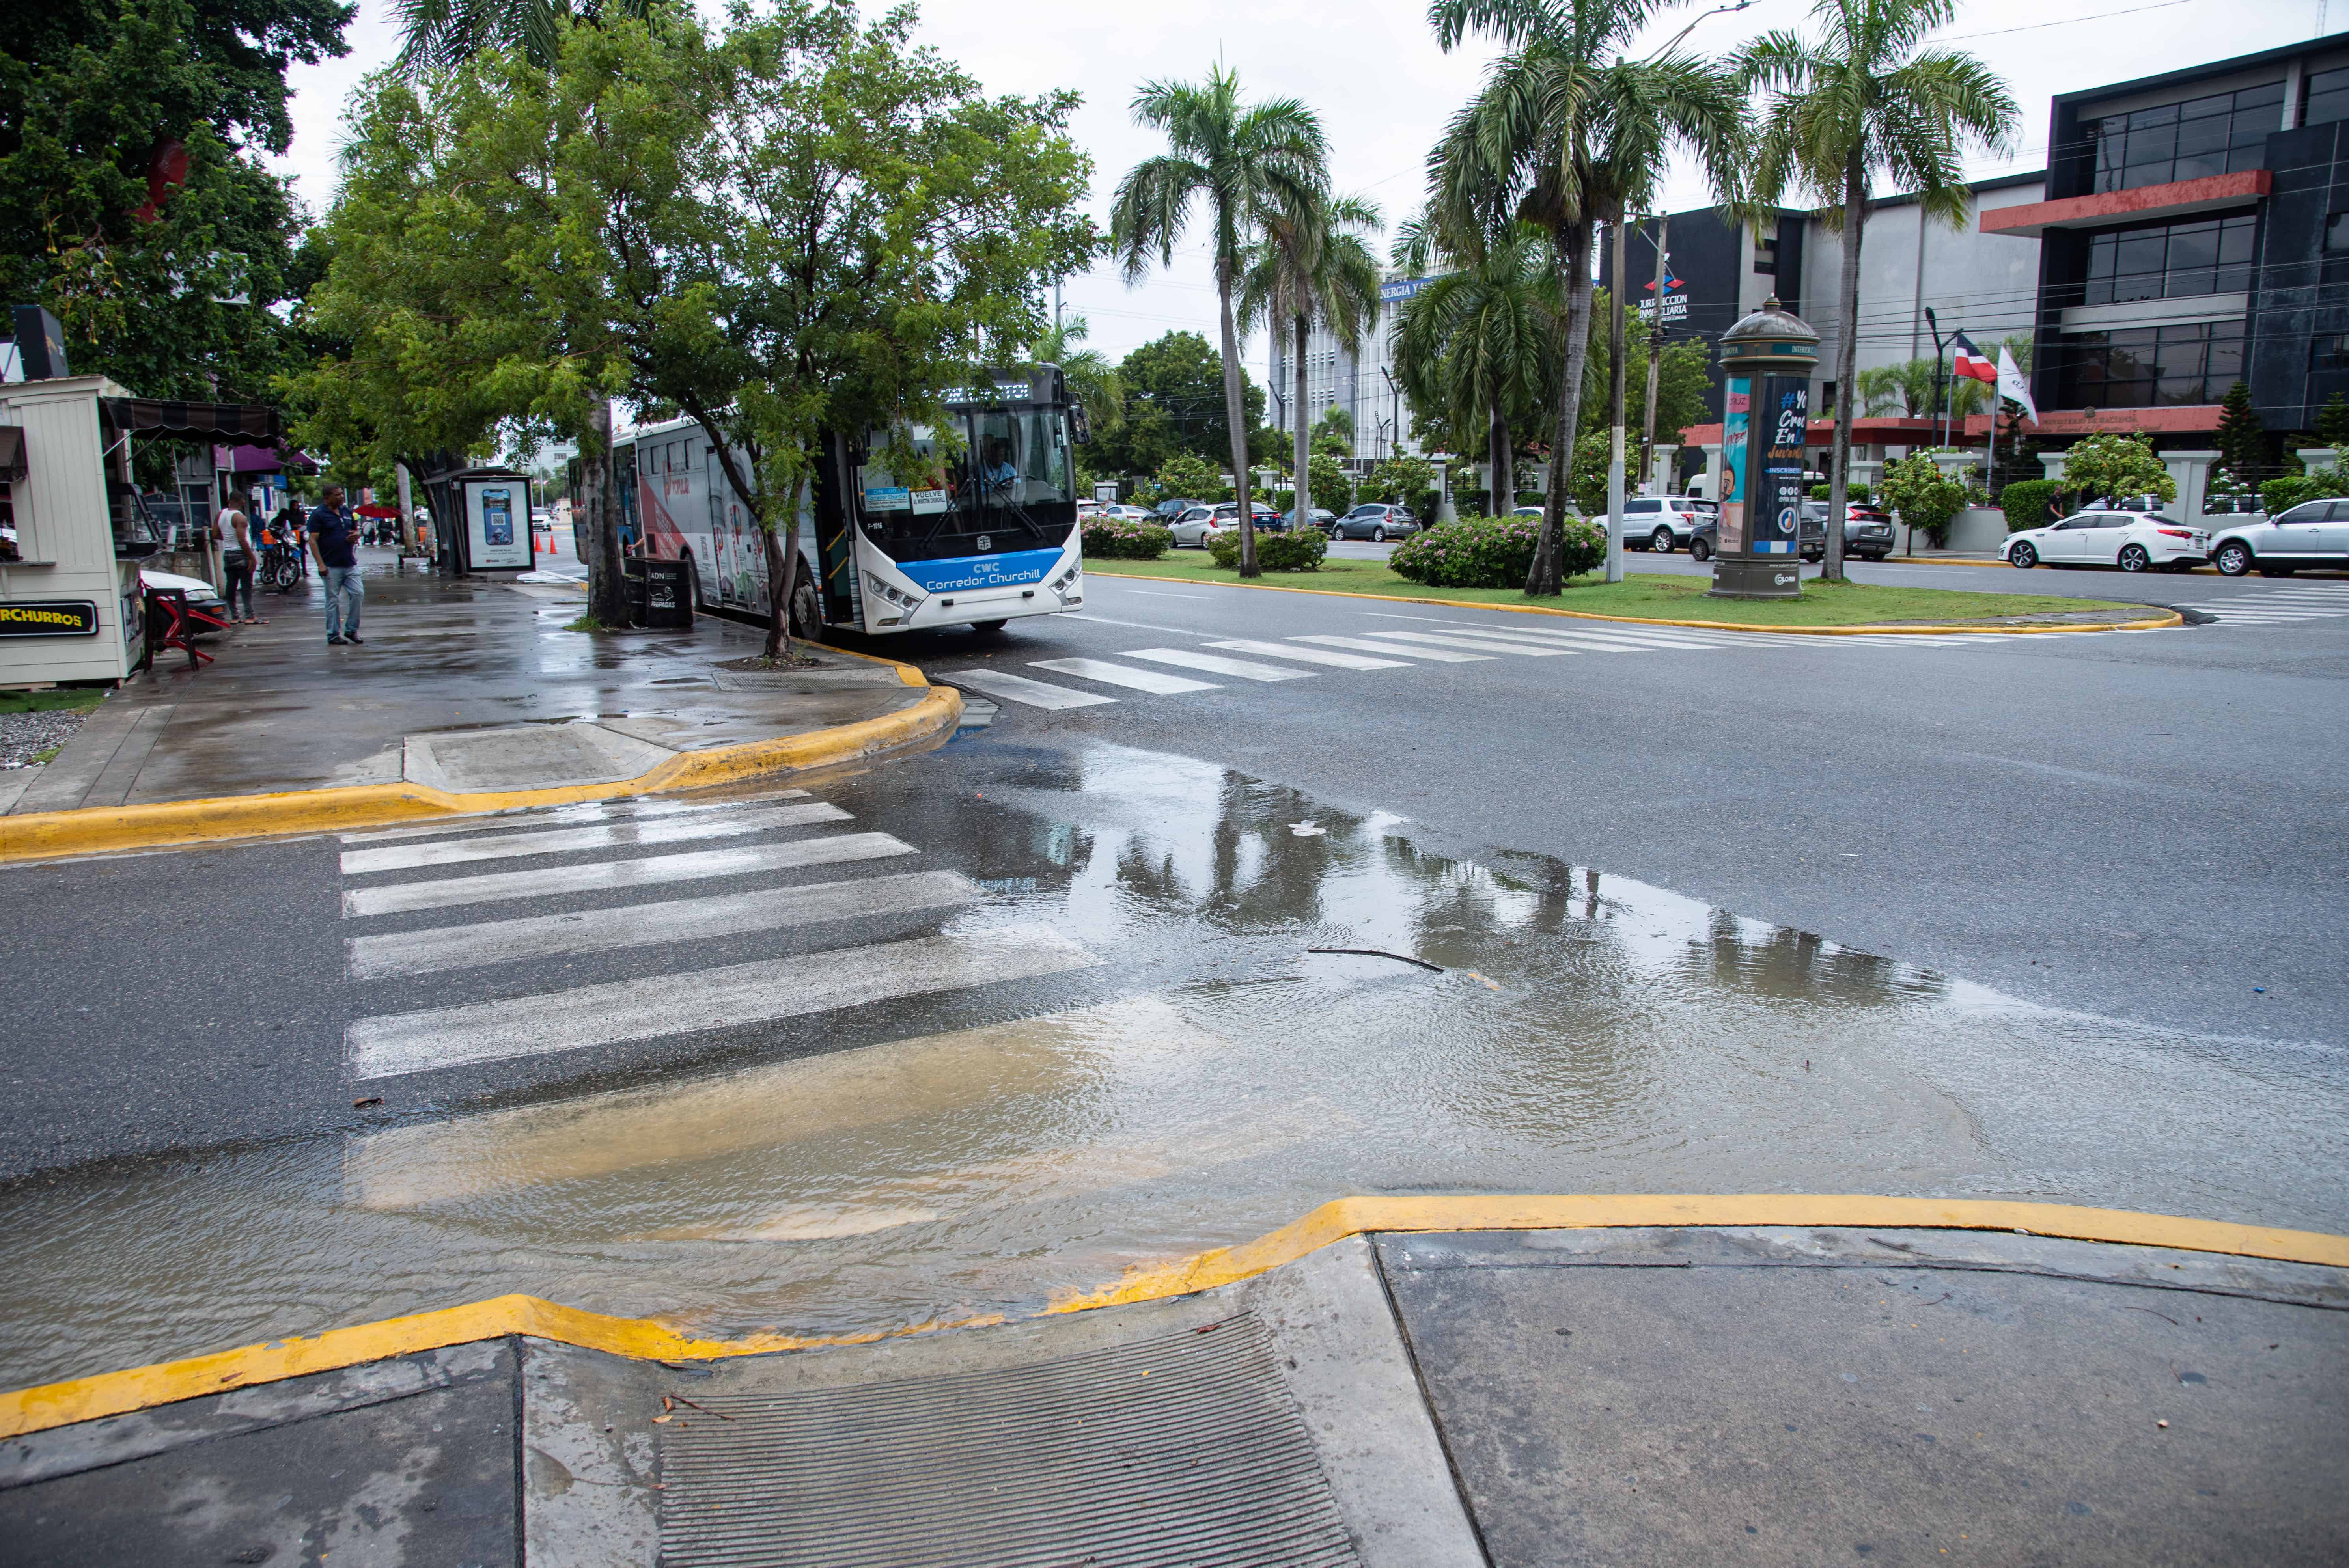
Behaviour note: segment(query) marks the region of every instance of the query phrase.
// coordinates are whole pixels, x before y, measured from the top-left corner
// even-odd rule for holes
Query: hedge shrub
[[[1254,536],[1258,567],[1268,571],[1318,571],[1326,554],[1328,540],[1319,529],[1308,528],[1283,532],[1257,531]],[[1210,539],[1207,548],[1216,566],[1235,571],[1239,564],[1240,541],[1236,529]]]
[[[2043,526],[2053,521],[2051,507],[2064,488],[2059,481],[2038,480],[2014,481],[2003,486],[1999,500],[2005,515],[2010,533]]]
[[[1425,530],[1401,542],[1390,557],[1389,565],[1401,577],[1431,587],[1521,588],[1529,573],[1543,520],[1514,516],[1501,519],[1472,517]],[[1594,569],[1605,560],[1605,531],[1599,523],[1570,517],[1564,521],[1562,576],[1569,578]]]
[[[1172,534],[1165,527],[1123,519],[1088,517],[1082,526],[1081,554],[1090,559],[1155,560],[1173,545]]]
[[[2349,488],[2336,470],[2325,470],[2296,477],[2288,476],[2267,480],[2258,488],[2262,510],[2271,517],[2306,500],[2340,496],[2349,492]]]

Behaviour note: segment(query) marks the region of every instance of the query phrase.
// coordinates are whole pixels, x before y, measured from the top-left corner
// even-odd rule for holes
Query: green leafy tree
[[[1650,195],[1670,147],[1680,144],[1696,152],[1720,193],[1735,191],[1742,113],[1738,94],[1723,71],[1674,51],[1640,60],[1626,53],[1656,10],[1652,0],[1435,0],[1429,14],[1441,46],[1451,51],[1473,31],[1493,38],[1507,52],[1491,67],[1482,92],[1456,115],[1431,159],[1432,196],[1441,206],[1476,213],[1489,232],[1512,216],[1533,222],[1551,237],[1557,273],[1568,282],[1561,374],[1548,423],[1553,450],[1568,458],[1554,463],[1542,536],[1526,583],[1528,594],[1557,595],[1563,588],[1562,530],[1576,453],[1592,308],[1591,259],[1598,222],[1620,222]]]
[[[1954,0],[1816,0],[1816,39],[1778,29],[1746,46],[1738,62],[1746,83],[1767,95],[1754,147],[1751,196],[1756,214],[1796,189],[1827,210],[1827,221],[1844,238],[1837,320],[1858,324],[1862,236],[1878,176],[1889,177],[1897,190],[1914,192],[1924,215],[1960,228],[1971,208],[1962,156],[1969,142],[2000,150],[2010,142],[2019,110],[2004,82],[1971,55],[1926,46],[1929,34],[1955,17]],[[1855,398],[1847,397],[1837,405],[1828,516],[1841,517],[1846,501]],[[1855,388],[1858,334],[1848,327],[1837,335],[1836,382]],[[1844,530],[1827,529],[1825,577],[1843,581]]]
[[[1331,405],[1313,422],[1309,433],[1313,452],[1341,459],[1353,456],[1354,422],[1350,412],[1340,406]]]
[[[1920,452],[1887,465],[1876,491],[1881,504],[1891,508],[1912,531],[1923,530],[1939,548],[1945,544],[1951,521],[1968,501],[1966,486],[1942,475],[1929,455]],[[1831,496],[1829,516],[1835,515]]]
[[[1439,450],[1485,451],[1494,497],[1514,496],[1516,454],[1521,431],[1537,428],[1556,381],[1563,306],[1547,239],[1537,229],[1513,221],[1489,240],[1464,215],[1445,216],[1431,209],[1405,226],[1395,249],[1395,263],[1411,273],[1441,273],[1400,307],[1395,332],[1395,370],[1414,411],[1414,428]]]
[[[1309,467],[1310,490],[1317,505],[1339,515],[1350,511],[1357,500],[1351,478],[1340,457],[1325,451],[1316,451],[1311,455]]]
[[[1144,84],[1132,104],[1136,122],[1166,135],[1170,151],[1135,166],[1120,184],[1112,206],[1112,241],[1130,284],[1147,275],[1153,253],[1166,266],[1197,202],[1204,201],[1219,304],[1225,407],[1233,473],[1243,476],[1249,462],[1243,434],[1255,423],[1246,418],[1235,305],[1247,251],[1270,211],[1306,210],[1327,190],[1327,150],[1319,120],[1292,98],[1244,106],[1237,75],[1219,65],[1199,87],[1161,80]],[[1252,511],[1244,506],[1240,513],[1240,575],[1257,576]]]
[[[2097,434],[2085,438],[2068,449],[2063,479],[2066,490],[2083,500],[2101,499],[2108,501],[2150,495],[2165,504],[2177,499],[2176,482],[2153,449],[2149,438],[2144,435]]]
[[[2215,435],[2220,464],[2238,481],[2255,485],[2266,469],[2267,437],[2264,426],[2255,409],[2248,385],[2239,378],[2222,397],[2221,411]]]
[[[1162,499],[1182,499],[1213,501],[1224,500],[1226,490],[1216,468],[1195,454],[1185,452],[1170,457],[1156,472],[1155,480]]]
[[[2317,422],[2317,436],[2323,444],[2338,448],[2349,445],[2349,397],[2336,391],[2320,408]]]
[[[297,361],[301,338],[285,322],[286,307],[314,278],[316,265],[298,253],[302,214],[261,155],[285,153],[292,141],[286,69],[347,53],[343,35],[355,8],[328,0],[49,0],[15,9],[0,50],[0,289],[8,303],[41,303],[60,318],[73,371],[109,375],[143,396],[201,400],[265,397],[273,376]]]
[[[1030,351],[1035,361],[1059,366],[1072,397],[1082,407],[1096,439],[1115,434],[1124,416],[1125,387],[1121,372],[1100,351],[1079,346],[1089,335],[1089,324],[1083,315],[1072,315],[1058,325],[1047,327],[1037,338]]]
[[[317,306],[352,333],[353,355],[308,378],[321,423],[342,418],[395,441],[411,418],[450,445],[471,426],[525,414],[580,431],[612,393],[692,417],[718,456],[723,486],[763,536],[773,614],[769,651],[786,652],[799,552],[788,548],[825,431],[880,432],[889,457],[910,469],[901,434],[910,423],[943,424],[937,393],[990,358],[989,346],[1030,342],[1040,334],[1035,289],[1099,252],[1092,226],[1077,212],[1090,165],[1064,134],[1073,96],[991,98],[936,52],[912,46],[910,10],[864,26],[850,1],[786,0],[711,41],[688,15],[564,27],[552,73],[517,49],[483,55],[415,88],[387,82],[354,143],[336,227],[349,235]],[[420,411],[399,401],[418,376],[431,381]]]
[[[1437,489],[1437,475],[1433,465],[1423,457],[1406,454],[1383,459],[1365,479],[1361,492],[1377,500],[1411,506],[1423,519],[1432,518]]]
[[[1229,464],[1232,445],[1223,401],[1223,359],[1201,334],[1174,331],[1130,352],[1116,368],[1123,394],[1123,418],[1102,441],[1102,463],[1122,473],[1152,473],[1176,451],[1190,451],[1221,469]],[[1244,377],[1243,410],[1249,428],[1262,424],[1265,395]]]
[[[518,52],[531,65],[543,70],[554,68],[564,31],[574,22],[599,23],[607,15],[647,21],[654,7],[645,0],[616,0],[608,5],[593,0],[575,5],[565,0],[393,0],[404,40],[396,67],[411,75],[449,68],[485,53]]]
[[[1307,345],[1311,328],[1320,325],[1348,354],[1353,353],[1379,309],[1377,261],[1361,235],[1380,223],[1378,208],[1361,198],[1335,197],[1319,188],[1269,206],[1260,219],[1259,238],[1247,254],[1239,306],[1239,322],[1249,331],[1258,325],[1289,335],[1293,387],[1295,470],[1304,475],[1306,493],[1294,500],[1298,509],[1310,508],[1309,432],[1303,416],[1308,396]]]

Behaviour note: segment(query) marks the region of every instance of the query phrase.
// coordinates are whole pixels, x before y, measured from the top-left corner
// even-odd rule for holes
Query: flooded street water
[[[16,1185],[0,1264],[0,1363],[18,1386],[517,1292],[713,1334],[850,1332],[1028,1310],[1149,1262],[1248,1238],[1347,1193],[1821,1191],[2026,1198],[2321,1229],[2344,1228],[2344,1095],[2334,1061],[2050,1010],[1596,872],[1533,856],[1439,857],[1398,817],[1359,819],[1200,760],[1101,745],[1064,753],[987,745],[881,770],[817,791],[980,882],[989,895],[939,928],[1083,952],[1050,1011],[1006,1016],[983,987],[940,999],[927,1033],[792,1060],[756,1059],[357,1134],[76,1171]]]

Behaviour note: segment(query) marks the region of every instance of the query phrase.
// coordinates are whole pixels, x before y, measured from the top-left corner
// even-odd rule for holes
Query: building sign
[[[100,629],[97,604],[90,601],[0,603],[0,637],[95,636]]]
[[[1665,251],[1662,257],[1664,278],[1661,297],[1664,322],[1686,321],[1689,312],[1690,298],[1686,282],[1672,272],[1671,264],[1671,252]],[[1652,322],[1658,306],[1659,292],[1656,282],[1652,278],[1641,285],[1648,296],[1636,302],[1636,310],[1643,320]]]
[[[1380,298],[1382,304],[1392,304],[1409,300],[1437,280],[1433,278],[1417,278],[1382,283],[1380,286]]]

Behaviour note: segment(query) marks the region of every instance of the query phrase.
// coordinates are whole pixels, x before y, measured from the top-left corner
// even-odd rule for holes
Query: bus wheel
[[[805,641],[819,641],[822,630],[820,607],[811,569],[802,556],[793,587],[790,616],[792,635]]]
[[[1006,620],[999,619],[970,624],[973,633],[987,634],[998,633],[1003,630],[1007,624]]]

